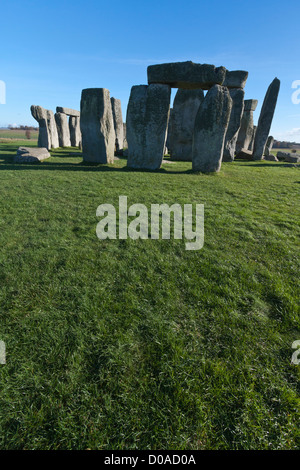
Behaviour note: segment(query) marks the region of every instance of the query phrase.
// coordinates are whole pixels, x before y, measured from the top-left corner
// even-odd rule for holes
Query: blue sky
[[[281,89],[271,132],[275,138],[300,141],[300,104],[292,104],[292,83],[300,78],[299,43],[300,1],[256,0],[248,2],[229,0],[192,1],[151,0],[147,2],[131,0],[114,1],[90,0],[54,0],[45,2],[21,0],[1,0],[1,38],[0,79],[6,83],[6,104],[0,104],[0,126],[11,124],[36,124],[30,113],[30,105],[37,104],[55,111],[56,106],[64,106],[79,109],[81,89],[92,87],[108,88],[112,96],[121,99],[124,119],[131,86],[147,83],[147,65],[158,63],[191,60],[195,62],[222,65],[230,70],[241,69],[250,71],[245,89],[246,99],[255,98],[260,101],[255,115],[256,122],[264,96],[270,82],[277,76],[281,81]]]

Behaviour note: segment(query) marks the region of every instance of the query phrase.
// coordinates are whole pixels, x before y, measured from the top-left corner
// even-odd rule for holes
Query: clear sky
[[[121,99],[124,122],[131,86],[147,83],[147,65],[158,63],[191,60],[195,62],[222,65],[231,70],[241,69],[250,71],[245,89],[246,99],[255,98],[260,101],[254,116],[257,121],[264,96],[270,82],[277,76],[281,81],[281,89],[271,132],[279,140],[300,141],[300,104],[292,104],[292,83],[298,79],[300,88],[299,34],[300,26],[300,2],[292,0],[253,0],[249,1],[189,0],[138,0],[53,0],[49,1],[17,0],[1,0],[1,28],[0,80],[6,82],[6,104],[0,104],[0,126],[11,124],[37,125],[31,116],[30,105],[36,104],[55,111],[56,106],[64,106],[79,109],[82,88],[97,87],[109,88],[111,96]]]

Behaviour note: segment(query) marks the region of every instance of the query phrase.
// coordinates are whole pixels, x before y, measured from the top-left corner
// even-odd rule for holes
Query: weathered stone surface
[[[45,109],[40,106],[31,105],[31,110],[32,116],[36,119],[39,124],[39,129],[38,146],[49,149],[54,148],[59,148],[58,137],[53,112],[49,110]]]
[[[127,137],[126,123],[123,123],[123,150],[128,148]],[[123,154],[124,156],[124,153]]]
[[[111,97],[111,102],[113,118],[115,134],[115,147],[117,152],[118,152],[123,149],[124,134],[123,127],[123,120],[122,115],[121,100]]]
[[[253,112],[256,108],[258,101],[256,100],[244,100],[244,110],[241,121],[240,129],[238,133],[236,145],[236,150],[237,154],[241,149],[249,149],[249,147],[253,138],[254,129],[253,116]]]
[[[192,167],[194,171],[209,172],[216,172],[220,170],[224,147],[225,136],[227,131],[232,107],[232,100],[230,96],[229,91],[226,87],[215,85],[208,92],[198,111],[195,122],[193,141],[192,162]]]
[[[273,136],[269,136],[267,140],[267,141],[264,152],[264,156],[269,156],[273,146],[274,141],[274,137]]]
[[[128,155],[128,167],[135,168],[156,170],[160,168],[163,159],[166,139],[167,126],[169,116],[171,88],[168,85],[154,84],[149,86],[145,85],[136,86],[132,87],[127,110],[127,117],[126,121],[127,129]]]
[[[277,157],[275,155],[271,154],[267,155],[265,155],[264,158],[264,160],[269,161],[273,161],[277,162],[279,161]]]
[[[70,108],[62,107],[57,106],[56,111],[58,113],[63,113],[69,116],[74,117],[80,117],[80,111],[74,110]]]
[[[244,101],[244,111],[255,111],[257,107],[258,101],[259,100],[253,99],[249,99]]]
[[[281,161],[285,161],[285,159],[286,155],[290,155],[290,153],[279,151],[278,151],[276,155],[278,160]]]
[[[14,162],[17,163],[38,163],[43,160],[50,157],[51,156],[47,149],[48,148],[43,148],[19,147],[16,155],[14,158]]]
[[[300,155],[298,154],[290,154],[285,157],[285,161],[291,163],[300,163]]]
[[[171,152],[171,144],[172,126],[172,118],[173,108],[170,108],[168,123],[167,129],[167,133],[166,146],[169,152]]]
[[[47,122],[48,121],[47,116],[47,110],[39,106],[32,105],[31,107],[31,111],[32,115],[39,125],[38,147],[42,147],[47,149],[51,149],[51,137]]]
[[[171,131],[169,146],[170,154],[172,160],[192,161],[192,148],[195,119],[200,106],[204,99],[204,94],[202,89],[194,90],[189,90],[179,89],[176,94],[174,101],[172,114]]]
[[[248,72],[239,70],[235,71],[228,71],[227,69],[225,79],[222,85],[227,87],[228,88],[244,88],[248,77]]]
[[[185,62],[180,62],[152,65],[148,67],[147,71],[149,84],[154,84],[156,83],[169,85],[174,88],[195,89],[200,88],[206,90],[217,84],[221,84],[225,81],[226,67],[220,67],[216,68],[214,65],[202,64],[197,64],[190,61]]]
[[[94,88],[92,89],[85,89],[82,91],[81,102],[80,124],[82,136],[82,143],[83,157],[84,161],[103,163],[114,163],[114,157],[115,135],[109,90],[102,88]]]
[[[253,160],[253,155],[251,151],[246,149],[242,149],[236,154],[236,158],[239,159],[246,160],[250,161]]]
[[[69,116],[69,127],[71,146],[74,147],[79,147],[81,142],[81,138],[80,121],[80,117]]]
[[[261,160],[263,157],[265,147],[269,134],[275,110],[280,87],[280,79],[275,78],[268,88],[263,104],[258,122],[254,144],[253,155],[254,160]]]
[[[248,149],[249,150],[252,152],[253,152],[254,144],[255,137],[256,133],[257,126],[253,126],[252,133],[252,135]]]
[[[291,163],[300,163],[300,154],[293,154],[280,151],[278,153],[277,151],[277,156],[278,160],[283,161],[285,161]]]
[[[51,142],[51,148],[53,148],[54,149],[59,147],[59,141],[57,128],[55,120],[53,111],[49,110],[46,110],[47,114],[47,125],[49,130]]]
[[[57,129],[59,142],[59,146],[62,147],[69,147],[71,146],[70,133],[68,121],[68,117],[66,114],[62,113],[55,113],[55,118]]]
[[[237,138],[241,124],[241,119],[243,114],[244,104],[244,90],[240,88],[234,88],[229,90],[232,101],[233,102],[231,114],[227,131],[225,138],[224,150],[223,157],[223,161],[233,161],[235,155]]]

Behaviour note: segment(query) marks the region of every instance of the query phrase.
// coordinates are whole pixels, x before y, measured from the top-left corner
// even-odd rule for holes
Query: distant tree
[[[30,130],[26,130],[25,135],[28,140],[32,139],[31,138],[31,131]]]

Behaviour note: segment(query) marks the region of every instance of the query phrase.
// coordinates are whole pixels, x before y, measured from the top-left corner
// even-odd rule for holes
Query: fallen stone
[[[279,161],[277,157],[274,155],[270,153],[269,155],[265,155],[264,158],[264,160],[269,161],[273,161],[277,162]]]
[[[226,74],[226,67],[215,67],[214,65],[202,64],[197,64],[190,61],[186,62],[180,62],[161,64],[148,66],[147,72],[148,76],[148,84],[164,84],[174,88],[195,89],[199,88],[207,90],[216,84],[220,85],[224,82]]]
[[[79,147],[81,142],[81,138],[80,121],[80,117],[69,116],[69,129],[71,145],[73,147]]]
[[[246,149],[242,149],[236,154],[236,158],[239,159],[251,161],[253,160],[253,155],[251,151]]]
[[[94,88],[92,89],[85,89],[82,91],[81,102],[80,124],[82,136],[82,140],[83,160],[87,162],[106,163],[114,163],[114,157],[115,135],[109,90],[102,88]]]
[[[300,163],[300,154],[294,154],[278,151],[276,157],[277,155],[277,159],[281,161],[285,161],[291,163]]]
[[[23,147],[19,147],[16,155],[14,158],[14,163],[38,163],[50,157],[51,156],[47,149],[48,148],[39,148]]]
[[[166,139],[167,126],[169,115],[171,88],[167,85],[153,84],[148,86],[147,85],[133,86],[131,92],[127,110],[127,116],[126,120],[127,130],[128,154],[128,167],[134,168],[156,170],[160,168],[163,159]]]
[[[239,131],[241,124],[241,119],[243,114],[244,106],[244,90],[240,88],[234,88],[229,90],[232,101],[233,102],[231,114],[225,139],[223,158],[223,161],[228,162],[234,160],[236,148],[237,139]]]
[[[248,72],[239,70],[235,71],[228,71],[227,69],[225,79],[222,85],[227,87],[228,88],[244,88],[248,77]]]
[[[290,155],[290,153],[279,151],[278,151],[276,155],[277,159],[280,161],[285,161],[286,156],[289,155]]]
[[[262,160],[266,144],[269,134],[275,110],[280,87],[280,79],[275,78],[268,88],[263,104],[258,122],[254,144],[253,156],[254,160]]]
[[[215,85],[208,92],[198,111],[195,122],[193,141],[192,162],[192,167],[194,171],[209,172],[218,172],[221,167],[222,158],[223,154],[225,137],[229,122],[232,106],[232,100],[230,96],[229,91],[226,87]]]
[[[170,155],[173,160],[192,161],[192,148],[195,119],[200,106],[204,99],[204,95],[203,90],[190,90],[178,89],[174,101],[172,115],[172,120],[170,132],[170,140],[169,144],[170,150]]]
[[[62,107],[57,107],[56,110],[57,113],[62,113],[72,117],[80,117],[80,111],[74,110],[70,108]]]
[[[123,147],[124,139],[124,135],[123,120],[122,115],[121,100],[111,97],[111,102],[113,118],[115,134],[115,144],[116,152],[122,151]]]
[[[70,132],[68,121],[68,118],[66,114],[62,113],[55,113],[55,118],[57,129],[59,142],[59,146],[62,147],[71,147]]]
[[[289,163],[300,163],[300,155],[288,155],[287,157],[286,155],[285,161]]]

